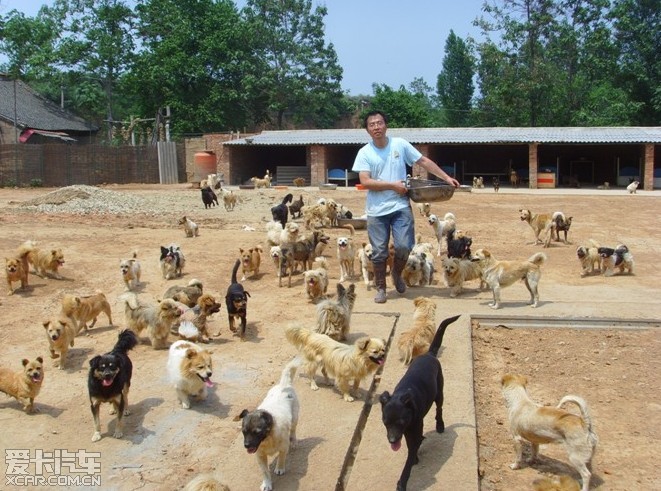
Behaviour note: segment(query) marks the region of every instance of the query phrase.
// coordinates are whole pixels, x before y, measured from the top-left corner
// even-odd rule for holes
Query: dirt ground
[[[21,204],[53,189],[0,189],[0,249],[9,257],[25,239],[64,249],[66,262],[61,270],[64,280],[43,279],[31,273],[29,289],[8,296],[5,288],[0,294],[0,364],[18,370],[21,358],[45,357],[45,385],[36,401],[39,413],[26,416],[16,401],[0,395],[0,449],[87,450],[101,453],[103,489],[179,489],[199,472],[215,472],[234,490],[257,489],[262,481],[254,458],[243,451],[240,424],[233,419],[244,408],[254,408],[280,376],[281,369],[296,353],[284,338],[283,329],[292,322],[312,326],[316,307],[306,299],[300,274],[291,288],[280,288],[265,243],[264,225],[270,218],[270,210],[288,191],[303,195],[306,203],[323,196],[332,197],[360,215],[364,206],[364,193],[353,190],[238,190],[242,200],[232,213],[220,207],[204,210],[198,191],[188,186],[106,186],[104,190],[144,198],[144,206],[133,204],[114,214],[37,213]],[[542,446],[542,464],[516,471],[509,470],[514,454],[498,381],[504,372],[519,372],[529,376],[531,396],[541,404],[554,405],[566,393],[580,394],[589,402],[600,443],[593,464],[592,489],[616,490],[661,489],[661,479],[656,460],[656,443],[660,440],[661,407],[658,402],[660,350],[658,330],[544,328],[528,329],[480,326],[473,322],[473,342],[480,485],[483,490],[530,489],[530,482],[545,475],[577,474],[569,465],[562,446]],[[460,227],[473,237],[473,250],[485,246],[499,259],[525,259],[542,248],[532,244],[532,230],[519,219],[519,207],[547,213],[560,209],[574,218],[567,245],[555,242],[545,251],[549,256],[540,285],[541,303],[535,311],[526,305],[528,295],[521,283],[503,290],[503,308],[495,313],[486,306],[492,296],[472,281],[458,298],[451,299],[438,271],[435,285],[411,289],[403,299],[390,299],[386,305],[403,315],[396,332],[407,329],[414,297],[422,294],[438,298],[439,311],[561,318],[661,319],[658,303],[661,206],[658,196],[630,195],[620,190],[568,195],[484,190],[477,193],[456,192],[451,201],[431,205],[433,214],[455,213]],[[114,418],[102,407],[102,441],[91,443],[93,428],[86,387],[88,363],[93,356],[110,350],[125,320],[119,296],[124,292],[118,262],[137,249],[143,272],[141,298],[155,303],[169,286],[200,278],[206,290],[222,301],[238,251],[262,243],[265,250],[260,273],[242,282],[251,295],[248,308],[248,330],[244,342],[229,332],[225,307],[211,320],[211,332],[222,331],[212,342],[215,387],[207,399],[186,412],[178,403],[165,373],[166,351],[154,351],[145,340],[130,353],[135,369],[130,395],[131,415],[126,418],[123,440],[111,438]],[[363,402],[345,403],[336,391],[324,387],[314,394],[298,377],[295,384],[302,402],[301,443],[289,458],[287,475],[274,479],[276,489],[334,489],[339,474],[330,462],[341,461],[347,448]],[[114,326],[109,326],[103,313],[89,336],[78,335],[64,371],[54,368],[41,322],[58,311],[63,293],[89,293],[101,289],[111,302]],[[626,243],[637,261],[635,275],[581,277],[575,248],[592,238],[607,246]],[[166,281],[161,277],[158,262],[160,244],[180,243],[187,260],[182,279]],[[358,298],[355,310],[366,313],[378,310],[356,271]],[[200,237],[187,239],[175,220],[185,214],[200,225]],[[340,274],[334,245],[326,249],[333,292]],[[416,227],[425,240],[436,243],[430,226],[416,211]],[[378,328],[358,315],[351,330],[370,334]],[[372,482],[379,488],[393,488],[395,482],[380,482],[380,469],[374,466]],[[342,229],[329,229],[332,241],[347,232]],[[365,230],[358,230],[354,239],[358,244],[366,240]],[[329,424],[335,417],[347,427]],[[376,406],[370,417],[380,418]],[[401,363],[394,356],[387,363]]]

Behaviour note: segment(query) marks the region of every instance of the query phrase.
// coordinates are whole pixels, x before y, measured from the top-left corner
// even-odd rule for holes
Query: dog
[[[563,475],[556,478],[540,478],[533,481],[533,491],[580,491],[581,487],[577,481],[567,475]]]
[[[448,257],[462,259],[470,259],[472,254],[470,248],[472,244],[472,238],[465,235],[463,231],[452,228],[446,235]]]
[[[207,397],[207,388],[214,387],[211,378],[213,374],[211,352],[189,341],[180,340],[175,342],[170,346],[167,364],[167,370],[170,383],[174,384],[178,399],[184,409],[191,408],[190,399],[203,400]]]
[[[429,215],[428,220],[429,225],[431,225],[433,229],[438,242],[438,246],[437,255],[440,256],[442,247],[443,239],[447,236],[448,232],[456,227],[456,218],[453,213],[449,212],[444,215],[444,220],[439,220],[437,216],[433,214]]]
[[[428,217],[431,213],[431,207],[430,203],[424,202],[426,203],[418,203],[417,205],[419,212],[421,216]]]
[[[417,253],[413,252],[410,253],[401,275],[402,278],[409,287],[414,286],[423,286],[432,284],[434,269],[432,255],[424,252]]]
[[[338,205],[333,199],[326,199],[321,203],[309,206],[305,206],[302,210],[305,226],[308,230],[326,226],[333,226],[337,224],[337,215]]]
[[[208,174],[206,182],[208,186],[212,188],[213,189],[220,189],[221,187],[221,177],[217,174]]]
[[[329,282],[328,277],[328,265],[324,257],[319,257],[314,260],[313,266],[317,265],[315,268],[305,271],[305,291],[308,298],[314,302],[326,296]]]
[[[291,278],[295,268],[296,263],[299,262],[303,265],[304,270],[312,269],[313,258],[318,250],[318,246],[322,243],[327,244],[330,238],[323,233],[323,231],[315,230],[308,236],[301,240],[281,244],[281,251],[279,269],[281,272],[279,279],[279,286],[282,286],[282,276],[288,272],[288,287],[291,287]]]
[[[293,184],[297,187],[304,187],[306,183],[306,182],[305,178],[299,177],[292,179]]]
[[[44,379],[43,358],[39,356],[34,360],[22,359],[22,372],[15,372],[7,368],[0,367],[0,391],[14,398],[23,405],[23,410],[27,413],[32,413],[35,411],[34,400],[39,393]]]
[[[225,299],[228,314],[229,328],[234,333],[238,332],[235,324],[235,320],[240,320],[240,328],[239,333],[242,340],[245,334],[247,322],[247,302],[250,295],[237,280],[237,275],[238,269],[241,264],[241,260],[237,259],[234,266],[232,274],[231,283],[228,288]]]
[[[601,247],[598,248],[598,252],[601,258],[602,271],[604,276],[614,276],[616,267],[621,275],[625,271],[629,274],[633,274],[634,261],[633,256],[630,252],[627,246],[623,244],[619,244],[615,248]]]
[[[362,247],[358,251],[358,260],[360,267],[365,286],[369,288],[372,279],[374,274],[374,270],[372,260],[373,249],[371,244],[366,242],[362,242]]]
[[[292,202],[294,196],[289,192],[283,199],[280,204],[272,207],[271,210],[273,221],[277,221],[281,223],[284,228],[288,220],[289,208],[288,210],[287,204]]]
[[[476,177],[473,177],[473,188],[479,189],[484,188],[484,182],[483,177],[479,176],[481,177],[474,176]]]
[[[42,324],[46,332],[49,344],[50,357],[53,359],[59,359],[56,363],[59,369],[64,369],[66,364],[66,360],[69,347],[73,347],[75,337],[77,334],[76,324],[68,317],[60,314],[50,319],[42,322]]]
[[[187,216],[183,216],[182,218],[178,220],[178,225],[183,226],[185,233],[186,237],[198,237],[199,233],[198,225],[189,218]]]
[[[24,290],[28,288],[28,272],[27,261],[24,255],[11,258],[5,257],[6,264],[5,269],[8,291],[7,290],[8,295],[13,295],[14,291],[12,284],[12,282],[20,282],[20,289]]]
[[[328,385],[329,383],[328,375],[334,376],[336,384],[346,402],[353,402],[358,397],[357,393],[361,380],[374,372],[385,362],[386,348],[385,340],[378,338],[361,337],[352,345],[347,345],[334,340],[327,335],[314,332],[302,327],[291,326],[285,329],[286,339],[298,349],[301,357],[307,364],[307,375],[310,380],[310,386],[312,390],[319,390],[315,380],[316,371],[320,368]],[[349,385],[353,380],[353,396]]]
[[[167,341],[170,331],[175,323],[178,322],[182,314],[177,302],[171,299],[165,299],[155,305],[146,304],[139,300],[135,293],[127,292],[117,298],[124,303],[126,324],[136,335],[140,335],[145,329],[153,349],[163,349],[167,347]]]
[[[598,250],[600,246],[597,242],[592,239],[589,239],[589,245],[579,246],[576,251],[577,258],[579,259],[581,266],[581,276],[583,277],[594,273],[596,265],[597,272],[601,273],[601,265],[602,259]]]
[[[261,245],[246,250],[240,248],[240,257],[242,268],[242,275],[241,281],[245,281],[248,273],[253,273],[253,278],[259,275],[259,270],[261,262],[261,254],[263,251]]]
[[[82,328],[87,334],[88,330],[87,322],[91,321],[89,328],[93,328],[97,320],[98,315],[103,312],[108,319],[109,326],[113,326],[111,308],[104,293],[98,291],[92,295],[81,296],[69,294],[64,295],[61,302],[61,310],[62,314],[68,317],[73,321],[75,330],[78,334]]]
[[[221,482],[217,477],[211,474],[206,473],[204,474],[200,474],[189,481],[183,489],[183,491],[230,491],[229,487]]]
[[[64,278],[59,273],[59,268],[65,264],[64,256],[61,249],[56,249],[44,250],[37,248],[37,243],[33,241],[27,241],[19,247],[17,253],[18,257],[25,257],[29,265],[31,265],[35,273],[42,278],[49,276],[60,280]]]
[[[199,298],[195,306],[185,310],[182,314],[180,323],[177,329],[177,333],[181,339],[189,341],[208,343],[210,338],[208,330],[207,319],[212,315],[219,312],[222,307],[211,294],[202,294]]]
[[[500,181],[498,176],[493,176],[492,181],[492,185],[493,187],[495,192],[498,192],[500,187]]]
[[[538,286],[541,275],[541,265],[546,261],[547,257],[544,253],[539,252],[532,255],[525,261],[500,261],[493,257],[487,249],[479,249],[475,254],[473,260],[479,262],[482,269],[484,281],[492,291],[493,295],[493,302],[488,305],[492,308],[497,310],[500,306],[500,302],[501,298],[500,293],[501,288],[509,286],[519,280],[523,280],[531,296],[531,301],[528,303],[534,308],[538,306],[539,300]]]
[[[299,361],[295,359],[284,367],[279,383],[271,388],[262,402],[254,411],[243,410],[238,417],[242,420],[242,431],[244,439],[244,447],[249,454],[256,454],[263,477],[260,491],[272,491],[273,487],[268,461],[269,456],[277,455],[274,473],[281,476],[285,473],[286,459],[289,452],[296,444],[296,433],[300,409],[300,404],[292,383]]]
[[[553,235],[552,229],[554,225],[554,223],[552,215],[546,214],[533,214],[529,209],[519,209],[520,216],[520,220],[527,222],[534,232],[535,238],[535,242],[532,244],[544,244],[544,247],[549,247],[551,239]],[[539,238],[543,231],[546,237],[544,241]]]
[[[510,172],[510,185],[514,188],[518,188],[520,183],[520,179],[516,171],[517,170],[512,169]]]
[[[182,271],[185,265],[185,257],[179,246],[175,244],[171,244],[166,247],[161,246],[160,265],[163,278],[167,280],[182,276]]]
[[[436,432],[443,433],[445,429],[443,418],[443,389],[444,383],[441,364],[437,357],[446,328],[461,316],[455,316],[443,320],[437,330],[427,352],[413,359],[406,372],[393,391],[392,395],[387,391],[383,392],[379,398],[382,411],[382,420],[387,432],[387,438],[393,451],[398,451],[401,447],[401,438],[405,438],[408,450],[407,459],[397,484],[397,491],[405,491],[413,465],[418,463],[418,450],[424,438],[423,433],[423,424],[424,418],[434,402],[436,406]]]
[[[263,179],[257,178],[256,176],[251,178],[250,180],[253,184],[255,189],[266,188],[270,188],[271,186],[271,179],[270,175],[267,174]]]
[[[533,463],[537,458],[540,444],[563,443],[568,453],[570,461],[582,477],[582,491],[588,491],[591,474],[589,468],[599,437],[593,431],[589,407],[583,398],[573,395],[565,395],[555,408],[540,406],[531,399],[527,391],[527,377],[515,374],[506,374],[501,378],[502,393],[506,403],[511,432],[513,436],[517,455],[514,463],[509,466],[513,469],[520,469],[524,463],[523,450],[523,442],[528,441],[533,446],[529,463]],[[578,406],[581,416],[561,409],[566,402],[570,402]]]
[[[216,194],[210,186],[201,188],[201,198],[205,208],[206,209],[213,207],[219,204]]]
[[[220,188],[221,193],[224,206],[227,212],[233,211],[238,201],[237,195],[231,190],[224,188]]]
[[[397,343],[400,359],[405,365],[409,365],[414,358],[428,351],[431,342],[435,333],[436,302],[431,299],[422,296],[414,299],[415,311],[414,309],[412,327],[408,330],[401,333]]]
[[[630,195],[631,194],[635,194],[637,193],[637,189],[639,186],[640,182],[635,180],[629,184],[626,188]]]
[[[352,225],[347,225],[342,228],[347,228],[350,232],[350,236],[342,236],[337,238],[337,256],[340,267],[340,277],[339,281],[342,282],[348,279],[352,279],[354,275],[354,266],[356,253],[353,239],[354,233],[354,229]]]
[[[337,341],[345,341],[349,332],[351,316],[356,298],[355,285],[351,283],[347,289],[341,283],[337,283],[337,300],[328,299],[320,303],[317,307],[317,315],[315,332],[328,335],[331,338]]]
[[[120,439],[123,435],[123,417],[130,415],[128,400],[128,393],[130,388],[132,375],[132,363],[128,355],[128,351],[134,348],[138,342],[136,336],[131,330],[124,330],[118,334],[118,341],[110,352],[93,357],[89,362],[90,366],[88,377],[88,390],[91,409],[94,421],[94,432],[92,438],[93,443],[102,439],[100,431],[100,403],[111,403],[113,407],[110,414],[117,414],[117,420],[113,437]]]
[[[567,235],[572,223],[573,217],[566,217],[564,213],[560,211],[555,211],[552,216],[553,224],[553,229],[556,234],[556,241],[560,242],[560,231],[564,232],[564,238],[563,243],[568,245]]]
[[[456,298],[463,289],[463,284],[467,281],[478,279],[480,280],[480,290],[486,285],[483,279],[483,272],[479,262],[473,261],[469,259],[461,259],[454,257],[444,257],[442,260],[442,265],[445,285],[450,289],[450,298]]]
[[[291,201],[293,202],[289,205],[289,212],[291,215],[292,219],[295,218],[300,218],[302,215],[302,208],[303,208],[305,204],[304,203],[303,197],[301,194],[298,200]]]
[[[120,260],[120,271],[127,290],[131,291],[140,286],[141,268],[139,261],[137,259],[137,251],[132,252],[132,258]]]
[[[602,185],[598,185],[597,188],[597,189],[602,190],[609,190],[610,188],[610,183],[607,181],[605,181]]]
[[[170,298],[191,308],[196,306],[199,298],[203,295],[203,283],[197,279],[193,279],[185,286],[176,285],[168,288],[165,292],[163,296],[164,299]]]

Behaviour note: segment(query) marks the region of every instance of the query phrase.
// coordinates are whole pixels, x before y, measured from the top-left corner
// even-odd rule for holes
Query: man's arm
[[[373,179],[369,171],[359,171],[359,177],[360,183],[368,190],[378,191],[391,190],[396,192],[401,195],[406,194],[407,190],[403,181],[384,181]]]
[[[419,165],[428,172],[444,180],[455,187],[459,187],[460,183],[455,179],[451,177],[444,171],[432,160],[424,156],[414,163]]]

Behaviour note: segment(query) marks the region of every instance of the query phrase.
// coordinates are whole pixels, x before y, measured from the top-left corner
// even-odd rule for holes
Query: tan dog
[[[341,228],[347,228],[350,232],[350,237],[343,236],[337,238],[337,256],[340,267],[340,282],[353,278],[354,274],[354,267],[356,252],[353,240],[354,233],[355,233],[353,225],[347,225]]]
[[[579,246],[577,249],[576,253],[581,265],[581,277],[594,273],[595,269],[601,274],[601,263],[602,259],[597,249],[601,246],[597,242],[592,239],[589,239],[589,245]]]
[[[297,187],[301,187],[305,186],[306,182],[304,178],[300,177],[299,177],[292,179],[293,184]]]
[[[431,207],[430,203],[418,203],[417,206],[419,211],[422,216],[427,217],[431,214]]]
[[[22,404],[25,412],[31,414],[34,410],[34,400],[40,391],[44,376],[43,365],[43,357],[38,357],[33,361],[24,358],[22,361],[23,370],[20,372],[15,372],[7,368],[0,367],[0,391],[16,399]]]
[[[170,382],[174,385],[178,399],[184,409],[190,409],[190,397],[200,401],[206,399],[208,387],[213,387],[213,383],[210,378],[213,374],[211,352],[189,341],[180,340],[170,345],[167,369]]]
[[[125,315],[127,326],[134,332],[139,335],[146,330],[153,349],[162,349],[167,347],[167,339],[173,324],[178,321],[182,313],[175,300],[169,299],[164,299],[159,304],[151,305],[141,302],[134,293],[126,293],[117,298],[125,303]]]
[[[294,326],[287,328],[285,332],[287,340],[296,347],[307,364],[307,372],[312,390],[319,390],[314,378],[320,367],[328,385],[329,381],[328,376],[334,376],[336,384],[342,394],[345,401],[350,402],[355,400],[350,391],[350,382],[353,381],[353,391],[355,396],[362,379],[376,371],[378,367],[385,362],[386,344],[383,339],[377,338],[362,337],[357,340],[354,345],[348,345],[335,341],[326,335],[313,332],[308,329]]]
[[[120,271],[127,290],[131,291],[140,285],[141,269],[140,263],[137,259],[137,251],[132,252],[132,258],[120,260]]]
[[[224,205],[226,211],[233,211],[237,203],[238,199],[237,195],[233,191],[223,188],[221,188],[222,197]]]
[[[326,260],[322,257],[317,257],[313,263],[314,268],[309,270],[305,271],[305,290],[308,297],[313,302],[326,296],[328,286],[329,282],[328,277],[328,268]]]
[[[520,179],[516,171],[517,170],[512,169],[510,173],[510,183],[513,188],[518,188],[520,183]]]
[[[257,245],[256,247],[245,250],[240,247],[240,252],[243,276],[240,281],[245,281],[248,273],[253,273],[253,277],[258,276],[261,262],[261,257],[262,249],[261,245]]]
[[[53,318],[42,323],[47,335],[49,343],[50,356],[53,360],[59,358],[59,362],[56,363],[60,370],[65,368],[67,354],[69,347],[74,347],[74,341],[77,331],[74,321],[68,317],[61,314]]]
[[[204,294],[198,299],[197,304],[194,308],[188,309],[182,304],[185,310],[180,319],[181,323],[178,328],[177,332],[179,335],[180,339],[196,342],[208,343],[210,338],[207,321],[208,317],[220,311],[222,307],[211,294]]]
[[[549,247],[553,235],[554,223],[552,215],[548,214],[533,214],[529,209],[520,209],[520,220],[528,223],[532,229],[535,235],[535,242],[532,244],[544,244],[544,247]],[[544,242],[540,238],[542,231],[546,236]]]
[[[162,298],[170,298],[191,308],[196,306],[199,298],[203,295],[203,285],[201,281],[193,278],[186,286],[173,286],[167,289]]]
[[[23,245],[19,247],[18,254],[19,257],[25,254],[28,263],[32,265],[35,273],[39,276],[43,278],[49,275],[57,279],[63,279],[57,270],[65,264],[64,256],[61,249],[56,249],[44,250],[37,248],[37,243],[33,241],[26,241]]]
[[[541,252],[534,254],[525,261],[500,261],[493,257],[489,251],[485,249],[479,249],[474,255],[474,260],[478,261],[483,271],[483,278],[486,283],[493,292],[493,302],[488,305],[494,309],[499,309],[501,297],[500,292],[501,288],[509,286],[519,280],[523,280],[531,296],[530,303],[532,307],[537,307],[539,301],[538,284],[541,277],[541,265],[546,261],[547,256]]]
[[[178,225],[182,225],[184,229],[186,237],[198,237],[199,233],[199,229],[198,225],[189,218],[187,216],[183,216],[182,218],[178,220]]]
[[[467,281],[478,279],[480,280],[480,289],[486,286],[483,277],[482,269],[479,262],[451,257],[444,257],[442,260],[442,265],[445,285],[450,289],[450,297],[454,298],[463,290],[463,284]]]
[[[398,340],[398,347],[400,359],[405,365],[409,365],[414,358],[429,351],[430,344],[436,331],[436,302],[423,296],[415,298],[414,303],[415,307],[412,326],[409,330],[402,332]]]
[[[12,284],[12,282],[20,282],[20,289],[25,290],[28,286],[28,270],[26,262],[24,260],[25,256],[22,257],[5,258],[6,261],[5,270],[8,289],[8,295],[13,295],[14,291]]]
[[[337,341],[345,341],[349,332],[352,311],[356,300],[355,286],[353,283],[346,289],[341,283],[337,283],[337,299],[328,299],[320,303],[317,307],[317,319],[315,332],[327,335],[331,338]]]
[[[252,177],[250,180],[254,185],[255,189],[264,188],[270,188],[271,186],[271,177],[268,175],[261,179],[256,177]]]
[[[508,416],[517,454],[516,461],[509,466],[513,469],[520,469],[524,462],[523,453],[523,441],[529,441],[532,446],[531,456],[528,462],[532,463],[537,459],[539,444],[563,443],[567,450],[570,462],[580,474],[582,479],[582,491],[588,491],[591,474],[589,468],[598,440],[592,428],[589,408],[586,402],[580,397],[573,395],[564,396],[555,408],[538,406],[530,397],[527,391],[527,377],[520,375],[507,374],[501,379],[502,391],[508,410]],[[581,416],[577,415],[559,408],[566,402],[572,402],[580,408]]]
[[[113,325],[110,305],[106,297],[102,292],[98,291],[95,295],[79,296],[69,294],[65,294],[61,302],[62,310],[62,314],[72,319],[77,333],[83,328],[87,333],[88,329],[87,322],[91,321],[90,328],[94,327],[98,316],[102,312],[107,316],[109,325]]]

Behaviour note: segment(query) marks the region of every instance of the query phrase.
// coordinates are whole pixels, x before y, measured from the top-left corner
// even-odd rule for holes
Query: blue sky
[[[480,15],[483,0],[463,0],[451,2],[447,0],[329,0],[323,2],[313,0],[313,4],[325,3],[329,12],[325,19],[327,41],[333,43],[344,73],[341,87],[351,95],[371,95],[373,83],[385,84],[395,89],[403,85],[408,87],[414,78],[422,77],[433,89],[436,85],[436,79],[441,69],[445,42],[451,29],[459,36],[465,39],[469,35],[479,38],[479,30],[472,25],[473,20]],[[29,16],[34,16],[42,5],[51,3],[43,0],[0,0],[0,12],[4,14],[15,8]],[[242,6],[245,1],[236,1],[237,5]]]

